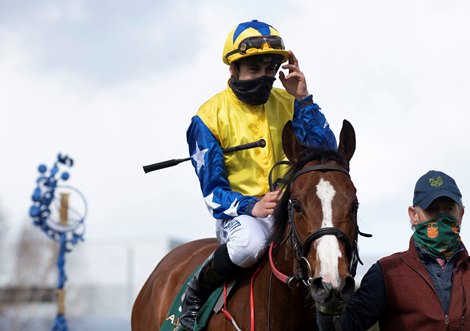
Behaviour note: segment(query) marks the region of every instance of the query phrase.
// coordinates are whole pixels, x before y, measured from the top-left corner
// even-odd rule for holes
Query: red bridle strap
[[[275,264],[273,259],[273,255],[272,255],[275,244],[273,241],[270,245],[269,252],[269,259],[271,268],[273,273],[277,279],[286,284],[289,285],[289,284],[293,278],[294,277],[289,277],[280,272],[277,268]]]
[[[259,265],[252,276],[250,284],[250,303],[251,331],[255,331],[255,323],[254,294],[254,281],[265,262],[265,258]],[[235,320],[232,315],[228,312],[227,307],[227,286],[225,282],[224,287],[224,305],[222,309],[221,310],[222,312],[232,324],[235,328],[237,331],[241,331]]]

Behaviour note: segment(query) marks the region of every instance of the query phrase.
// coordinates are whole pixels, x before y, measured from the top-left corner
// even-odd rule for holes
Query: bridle
[[[297,274],[291,277],[286,276],[279,272],[275,266],[272,256],[272,252],[275,244],[271,244],[269,256],[273,272],[277,278],[291,286],[294,280],[301,281],[304,285],[309,286],[313,280],[311,267],[308,261],[307,256],[311,246],[314,241],[326,235],[333,235],[339,240],[344,243],[346,250],[346,254],[349,262],[348,271],[354,278],[358,262],[362,264],[359,255],[357,241],[359,235],[367,237],[371,237],[372,235],[360,232],[356,223],[356,229],[353,241],[342,231],[337,228],[331,227],[323,227],[312,233],[303,243],[300,238],[294,220],[294,204],[289,197],[288,206],[288,223],[290,227],[290,232],[281,243],[281,245],[290,237],[299,267]],[[316,171],[325,172],[335,171],[340,172],[350,177],[349,172],[343,167],[332,165],[321,164],[303,168],[295,173],[293,175],[288,182],[286,193],[290,194],[290,188],[296,179],[304,174]]]

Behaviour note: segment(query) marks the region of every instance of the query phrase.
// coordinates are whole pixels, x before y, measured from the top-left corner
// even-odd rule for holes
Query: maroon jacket
[[[470,305],[470,259],[465,248],[456,263],[452,278],[452,286],[451,299],[448,316],[442,309],[431,279],[416,250],[413,239],[411,239],[408,251],[393,254],[378,261],[382,269],[387,299],[387,303],[383,317],[380,322],[380,331],[394,331],[423,330],[427,331],[460,330],[470,330],[470,306],[468,310],[466,304]]]

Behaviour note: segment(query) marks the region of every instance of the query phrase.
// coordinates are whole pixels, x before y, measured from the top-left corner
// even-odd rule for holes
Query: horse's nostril
[[[343,300],[347,301],[352,298],[353,294],[355,290],[355,281],[353,277],[349,276],[347,276],[344,281],[343,286],[340,292],[340,295]]]
[[[322,277],[315,277],[311,283],[313,289],[314,288],[315,290],[324,289],[323,282],[323,281]]]
[[[316,301],[327,298],[330,294],[331,288],[332,290],[332,286],[330,283],[326,283],[324,282],[322,277],[317,277],[312,280],[311,285],[312,294],[314,298]]]

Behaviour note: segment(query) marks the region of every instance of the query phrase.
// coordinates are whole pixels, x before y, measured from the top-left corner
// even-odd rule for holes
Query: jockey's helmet
[[[222,58],[224,63],[229,65],[234,62],[244,58],[257,55],[272,54],[278,55],[282,62],[286,61],[289,57],[289,52],[285,50],[283,41],[278,31],[270,25],[256,20],[251,21],[238,24],[229,34],[227,38],[224,46]]]

